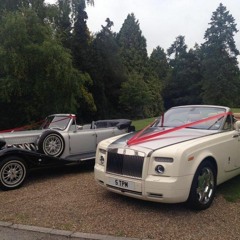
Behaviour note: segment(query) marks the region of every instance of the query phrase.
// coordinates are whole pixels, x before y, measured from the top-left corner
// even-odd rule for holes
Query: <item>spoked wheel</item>
[[[5,159],[0,163],[0,188],[3,190],[8,190],[15,189],[21,186],[23,183],[26,177],[27,173],[27,169],[26,164],[24,160],[18,157],[9,157]]]
[[[58,157],[60,157],[64,150],[65,146],[64,140],[60,133],[59,133],[56,131],[49,130],[51,131],[47,131],[42,134],[39,140],[38,145],[39,152],[43,153],[49,156]]]
[[[207,209],[211,204],[214,198],[216,189],[216,171],[214,167],[210,162],[206,161],[205,161],[200,164],[194,176],[189,196],[188,201],[189,204],[192,209],[201,210]]]

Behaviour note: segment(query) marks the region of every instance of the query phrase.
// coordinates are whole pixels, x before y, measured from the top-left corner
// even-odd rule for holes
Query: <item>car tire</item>
[[[27,174],[27,166],[24,160],[21,158],[15,156],[11,156],[6,158],[0,162],[0,188],[3,190],[10,190],[18,188],[23,184],[26,178]]]
[[[61,156],[63,152],[65,147],[65,143],[63,138],[60,133],[56,132],[58,131],[49,130],[49,131],[42,132],[44,133],[40,136],[40,138],[38,142],[38,151],[41,153],[43,153],[49,156],[55,157],[59,157]]]
[[[187,202],[190,208],[194,210],[203,210],[207,209],[211,205],[215,195],[216,189],[216,170],[212,163],[208,161],[203,161],[199,166],[197,169],[193,179],[188,200]]]

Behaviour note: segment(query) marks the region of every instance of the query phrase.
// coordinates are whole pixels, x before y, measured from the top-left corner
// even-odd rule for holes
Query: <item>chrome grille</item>
[[[108,151],[107,160],[107,172],[112,173],[140,178],[142,177],[142,172],[144,160],[144,158],[143,156],[133,155],[127,155],[118,153],[114,151]]]

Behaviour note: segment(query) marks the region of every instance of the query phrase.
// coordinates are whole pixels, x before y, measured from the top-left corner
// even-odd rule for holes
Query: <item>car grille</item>
[[[112,173],[134,177],[138,178],[142,178],[142,172],[144,160],[144,156],[135,155],[136,153],[130,155],[124,154],[119,153],[115,151],[108,151],[107,160],[107,172]]]

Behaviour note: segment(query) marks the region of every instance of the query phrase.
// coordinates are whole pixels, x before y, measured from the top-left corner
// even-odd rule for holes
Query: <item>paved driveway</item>
[[[0,191],[0,221],[62,230],[67,231],[96,234],[120,237],[130,237],[142,239],[212,239],[239,239],[240,233],[240,201],[236,203],[227,202],[219,193],[210,208],[204,211],[196,212],[187,209],[184,204],[162,204],[142,201],[118,195],[107,191],[103,189],[95,183],[93,171],[93,167],[81,166],[69,166],[69,167],[36,171],[31,174],[23,187],[16,190],[4,192]]]

